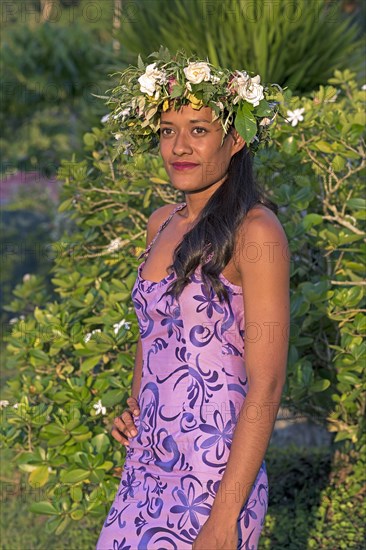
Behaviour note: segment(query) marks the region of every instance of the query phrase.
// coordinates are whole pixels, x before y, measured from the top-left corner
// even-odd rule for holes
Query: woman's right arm
[[[131,397],[137,401],[139,393],[141,383],[142,369],[143,356],[142,351],[142,347],[141,334],[138,339],[136,350],[132,386],[131,393]]]
[[[138,398],[141,383],[143,360],[141,334],[138,339],[136,350],[131,395],[127,400],[128,408],[120,416],[115,418],[112,428],[111,433],[114,438],[122,444],[129,445],[128,437],[134,437],[137,433],[131,431],[136,428],[133,419],[133,415],[138,416],[140,412]],[[153,212],[150,216],[147,223],[146,248],[154,238],[160,226],[172,210],[172,205],[164,205]]]

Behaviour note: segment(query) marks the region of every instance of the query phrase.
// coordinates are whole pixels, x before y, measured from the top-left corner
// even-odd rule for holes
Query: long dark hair
[[[226,288],[218,277],[233,256],[236,232],[243,219],[254,205],[262,203],[277,214],[277,205],[265,196],[263,191],[254,178],[252,153],[246,145],[231,158],[226,179],[210,198],[200,213],[198,221],[192,229],[186,233],[174,252],[173,263],[168,267],[174,269],[177,276],[174,281],[170,284],[167,292],[178,298],[186,285],[190,282],[189,278],[201,263],[202,280],[208,289],[211,284],[221,303],[225,299],[229,304],[229,298]],[[205,263],[203,262],[212,251],[212,259]]]

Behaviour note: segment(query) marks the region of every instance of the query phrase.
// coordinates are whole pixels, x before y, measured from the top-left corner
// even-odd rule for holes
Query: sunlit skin
[[[196,218],[198,214],[210,197],[224,181],[226,176],[231,157],[243,147],[245,143],[235,130],[227,134],[223,142],[224,131],[219,120],[212,122],[213,112],[211,108],[206,107],[196,110],[187,105],[182,107],[178,110],[171,109],[161,114],[160,129],[160,152],[169,178],[174,188],[183,192],[187,203],[188,217]],[[196,166],[179,166],[179,163],[192,163]]]

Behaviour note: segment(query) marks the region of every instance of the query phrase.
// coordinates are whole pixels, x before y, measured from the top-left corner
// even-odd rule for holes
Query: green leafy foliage
[[[282,549],[295,550],[308,548],[320,550],[349,549],[362,550],[365,534],[365,510],[362,505],[365,457],[355,452],[347,454],[336,451],[333,455],[330,449],[312,449],[289,447],[285,449],[270,448],[266,460],[270,489],[269,507],[259,545],[260,550]]]
[[[365,362],[365,297],[364,288],[365,223],[363,189],[365,171],[364,110],[366,91],[359,88],[351,71],[336,71],[327,86],[322,86],[308,98],[293,97],[289,99],[289,110],[302,109],[303,120],[294,125],[286,124],[276,126],[273,136],[277,149],[270,150],[258,158],[259,172],[273,190],[274,199],[281,205],[281,216],[289,240],[292,257],[292,324],[290,338],[287,398],[289,405],[294,399],[314,416],[322,416],[327,409],[328,428],[336,433],[335,441],[347,440],[361,448],[365,443],[365,425],[364,420],[366,380],[363,366]]]
[[[92,516],[102,522],[115,495],[125,451],[109,434],[113,418],[124,408],[130,389],[138,329],[130,295],[136,277],[137,255],[144,248],[147,216],[161,204],[179,202],[185,199],[168,186],[161,160],[153,155],[113,157],[113,140],[106,129],[94,127],[85,137],[86,158],[82,161],[63,161],[58,177],[64,182],[60,211],[67,212],[75,227],[52,246],[57,251],[52,272],[57,300],[45,302],[13,325],[7,340],[7,364],[19,373],[8,381],[4,398],[11,402],[3,411],[2,444],[17,451],[17,464],[29,475],[28,483],[45,487],[44,498],[33,510],[50,515],[50,527],[60,534],[71,522]],[[362,254],[364,250],[365,222],[361,207],[365,154],[361,116],[366,92],[359,89],[352,73],[336,72],[331,83],[306,98],[288,95],[284,98],[290,111],[303,107],[303,119],[294,126],[280,118],[274,132],[272,146],[258,154],[255,167],[257,176],[280,206],[279,216],[288,236],[292,253],[291,286],[291,324],[287,382],[283,403],[329,424],[341,445],[364,449],[361,414],[365,406],[365,376],[362,370],[364,348],[361,339],[365,329]],[[19,288],[16,300],[9,308],[21,312],[22,295]],[[338,172],[331,165],[337,155],[346,161]],[[295,143],[289,149],[284,146],[290,139]]]
[[[81,150],[81,137],[87,127],[96,122],[104,112],[103,106],[92,94],[98,94],[105,90],[108,70],[112,62],[112,52],[110,47],[99,45],[95,33],[84,25],[74,23],[68,26],[61,26],[50,23],[46,23],[34,27],[22,24],[12,27],[4,32],[2,43],[2,60],[0,77],[3,83],[3,90],[0,114],[0,123],[3,129],[0,142],[7,165],[21,167],[28,169],[35,168],[46,173],[55,173],[62,157]]]

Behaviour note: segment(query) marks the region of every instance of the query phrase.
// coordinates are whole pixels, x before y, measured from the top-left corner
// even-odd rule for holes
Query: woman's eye
[[[197,132],[195,133],[202,134],[207,132],[207,130],[205,128],[201,127],[197,127],[192,130]]]
[[[162,128],[160,131],[162,136],[163,135],[170,135],[170,134],[172,131],[172,129],[168,128]]]

